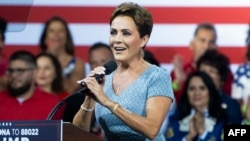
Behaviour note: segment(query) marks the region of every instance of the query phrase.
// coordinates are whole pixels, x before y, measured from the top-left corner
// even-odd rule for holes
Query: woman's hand
[[[92,98],[97,102],[105,106],[109,105],[108,104],[107,102],[111,102],[110,101],[106,95],[103,90],[103,85],[105,80],[103,77],[103,82],[98,83],[95,77],[95,74],[104,75],[105,75],[105,68],[102,66],[98,67],[97,67],[93,70],[92,70],[88,76],[82,80],[77,81],[77,83],[82,84],[80,83],[84,83],[90,91],[90,93],[88,93],[88,96]]]
[[[194,117],[192,118],[191,119],[189,123],[189,131],[185,138],[186,138],[186,141],[191,141],[196,137],[198,133],[195,127],[195,118]]]
[[[180,85],[185,81],[187,76],[185,72],[184,73],[183,64],[183,57],[179,55],[175,55],[172,62],[173,62],[174,68],[175,79],[174,82],[178,84],[179,85]]]
[[[198,110],[190,121],[189,129],[189,133],[187,134],[186,139],[187,141],[192,140],[194,139],[192,138],[195,138],[198,134],[201,135],[204,133],[205,129],[205,120],[204,116],[202,112],[198,112]]]
[[[194,125],[196,129],[196,130],[200,136],[201,135],[204,133],[205,129],[205,120],[203,112],[196,112],[194,116]]]

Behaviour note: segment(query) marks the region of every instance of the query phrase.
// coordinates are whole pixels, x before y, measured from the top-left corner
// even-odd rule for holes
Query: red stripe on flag
[[[38,23],[46,21],[49,18],[54,15],[61,16],[69,22],[74,23],[108,23],[111,14],[115,7],[94,7],[81,6],[83,7],[75,6],[67,6],[69,7],[62,6],[58,7],[54,6],[32,6],[30,9],[30,6],[5,6],[1,5],[0,8],[0,15],[6,19],[11,22],[24,22],[26,21],[34,23]],[[147,7],[153,15],[154,21],[156,23],[198,23],[202,22],[207,21],[214,23],[249,23],[250,17],[249,18],[250,8],[248,7]]]
[[[191,52],[188,47],[168,47],[170,46],[164,47],[156,47],[148,46],[150,47],[146,47],[146,49],[150,50],[155,56],[157,60],[159,60],[160,63],[171,63],[174,54],[179,54],[183,55],[184,59],[186,62],[190,60],[192,55]],[[232,64],[238,64],[244,62],[246,50],[246,48],[242,47],[219,47],[219,50],[227,56],[228,56]],[[36,54],[40,51],[39,50],[38,46],[34,46],[26,45],[21,46],[11,45],[6,45],[3,50],[6,55],[9,56],[15,51],[18,50],[29,50],[33,53]],[[89,46],[76,46],[76,50],[75,51],[77,56],[81,58],[86,61],[87,61],[88,52]]]
[[[29,15],[31,12],[31,6],[6,6],[0,5],[0,17],[4,18],[5,19],[9,22],[27,22]]]

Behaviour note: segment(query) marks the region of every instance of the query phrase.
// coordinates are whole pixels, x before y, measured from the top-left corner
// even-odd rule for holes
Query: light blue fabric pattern
[[[154,65],[151,65],[133,82],[124,90],[118,95],[116,95],[112,87],[112,81],[114,72],[106,76],[106,80],[104,86],[104,91],[106,94],[112,101],[117,102],[124,108],[131,112],[142,116],[146,116],[146,101],[150,98],[156,96],[162,96],[171,98],[173,101],[174,97],[171,82],[171,78],[168,71],[163,68],[158,67]],[[104,131],[108,141],[116,140],[123,141],[145,141],[149,140],[143,135],[133,130],[129,127],[122,121],[114,115],[112,114],[110,110],[97,103],[95,109],[95,113],[97,120],[101,126]],[[156,141],[165,141],[164,135],[160,132],[155,140]]]

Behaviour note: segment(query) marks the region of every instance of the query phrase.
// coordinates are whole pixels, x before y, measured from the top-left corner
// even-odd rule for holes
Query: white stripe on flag
[[[196,27],[196,24],[154,24],[153,31],[151,37],[148,44],[150,46],[188,46],[193,36],[193,33]],[[72,34],[75,45],[90,45],[97,41],[102,41],[108,43],[109,29],[109,24],[92,24],[69,24],[70,29]],[[244,47],[248,29],[248,25],[242,24],[216,24],[215,26],[217,30],[218,34],[218,45],[221,46],[233,47],[238,46]],[[7,32],[6,37],[6,44],[17,45],[37,45],[39,41],[43,28],[43,24],[28,23],[22,31],[18,32]],[[18,27],[19,24],[10,24],[9,28],[14,27]]]

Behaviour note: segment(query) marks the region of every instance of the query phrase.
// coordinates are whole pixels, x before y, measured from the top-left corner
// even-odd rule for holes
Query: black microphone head
[[[110,61],[103,66],[106,68],[105,73],[107,75],[113,72],[117,67],[117,65],[115,61]]]
[[[117,67],[117,65],[115,61],[109,61],[109,62],[102,66],[105,67],[106,71],[105,69],[105,75],[107,75],[113,72]],[[103,81],[104,74],[94,74],[94,76],[98,83],[102,83]],[[84,88],[78,92],[83,93],[89,92],[89,90],[83,81],[82,83],[81,81],[80,85]]]

